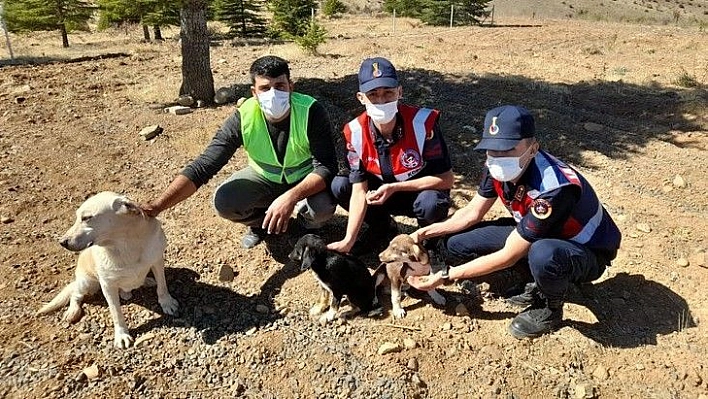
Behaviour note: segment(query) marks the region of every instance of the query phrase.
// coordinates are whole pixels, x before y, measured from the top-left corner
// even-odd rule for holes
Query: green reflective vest
[[[243,145],[248,157],[249,165],[268,180],[277,183],[282,183],[284,179],[289,184],[298,182],[313,170],[309,141],[307,133],[309,110],[315,99],[303,94],[292,92],[290,98],[290,131],[285,153],[283,164],[280,163],[267,129],[265,119],[256,98],[252,97],[245,101],[238,109],[240,116]]]

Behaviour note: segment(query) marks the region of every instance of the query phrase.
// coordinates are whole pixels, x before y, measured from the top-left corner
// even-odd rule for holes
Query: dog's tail
[[[63,288],[50,302],[45,305],[36,313],[37,315],[49,313],[57,310],[67,305],[69,302],[72,294],[75,290],[75,286],[76,282],[72,280],[72,282]]]

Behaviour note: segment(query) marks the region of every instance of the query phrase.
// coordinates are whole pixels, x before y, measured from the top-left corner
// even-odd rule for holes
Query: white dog
[[[39,310],[38,314],[48,313],[69,304],[69,308],[64,314],[64,320],[75,322],[79,320],[82,314],[81,304],[84,297],[94,293],[100,288],[107,301],[115,329],[114,346],[125,349],[133,344],[133,339],[130,335],[120,306],[120,298],[130,299],[130,291],[141,286],[145,283],[147,273],[152,270],[157,287],[158,300],[164,313],[175,316],[179,303],[169,294],[164,274],[164,252],[166,245],[166,239],[160,223],[157,219],[146,216],[140,207],[123,196],[112,192],[102,192],[86,200],[76,211],[76,221],[60,240],[62,246],[72,251],[82,251],[79,256],[74,281],[65,287],[54,299]]]

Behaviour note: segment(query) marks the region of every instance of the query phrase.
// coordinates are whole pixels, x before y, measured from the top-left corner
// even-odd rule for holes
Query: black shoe
[[[394,219],[389,216],[387,222],[384,224],[369,225],[367,229],[357,240],[351,251],[352,255],[358,256],[368,253],[374,254],[376,255],[384,249],[388,244],[399,232],[398,227]]]
[[[531,338],[535,338],[547,333],[557,330],[560,326],[563,316],[563,300],[550,300],[543,298],[542,298],[514,318],[509,326],[509,331],[512,336],[518,339]]]
[[[254,247],[261,242],[266,234],[265,230],[261,228],[257,227],[248,227],[248,228],[245,234],[242,238],[241,243],[243,248],[249,249]]]
[[[511,305],[521,307],[528,307],[532,305],[539,300],[539,291],[535,282],[531,282],[526,284],[522,293],[507,298],[506,302]]]

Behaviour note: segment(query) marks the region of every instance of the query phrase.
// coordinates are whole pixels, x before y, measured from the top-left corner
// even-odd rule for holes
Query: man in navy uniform
[[[447,220],[421,228],[412,235],[417,241],[445,235],[449,236],[446,246],[450,256],[468,261],[456,267],[447,268],[429,277],[408,279],[411,285],[424,290],[435,288],[446,281],[480,277],[512,266],[526,257],[534,283],[527,286],[526,292],[510,299],[516,304],[529,306],[514,318],[509,327],[510,333],[517,338],[532,338],[556,330],[562,321],[564,296],[570,284],[591,281],[599,278],[616,255],[621,242],[621,233],[598,199],[592,187],[577,171],[539,148],[539,144],[535,137],[535,124],[532,116],[525,108],[517,106],[502,106],[491,110],[486,114],[483,138],[474,150],[487,151],[486,169],[476,194],[467,206],[459,210]],[[514,217],[482,222],[482,219],[498,198]]]
[[[403,94],[394,65],[385,58],[377,57],[364,60],[358,74],[359,88],[357,98],[367,110],[346,125],[344,131],[348,154],[349,176],[336,176],[332,183],[332,192],[338,204],[350,211],[345,236],[342,240],[328,244],[330,249],[345,253],[350,252],[357,241],[363,221],[369,226],[365,237],[360,237],[354,252],[361,253],[364,248],[373,253],[389,237],[393,235],[397,229],[390,215],[404,215],[416,218],[420,227],[445,219],[450,205],[449,191],[454,181],[449,154],[438,124],[439,111],[398,103]]]

